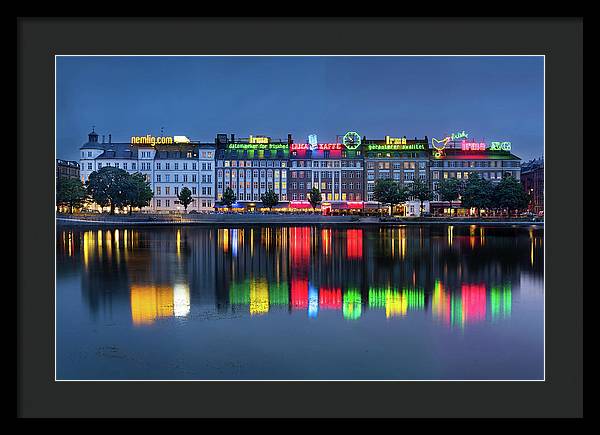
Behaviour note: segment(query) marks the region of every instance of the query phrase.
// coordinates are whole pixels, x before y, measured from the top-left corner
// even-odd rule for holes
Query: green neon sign
[[[502,142],[498,141],[492,141],[489,148],[490,150],[503,151],[510,151],[512,147],[511,142],[505,141]]]
[[[352,131],[348,131],[343,137],[343,141],[342,141],[344,145],[347,149],[352,150],[356,149],[361,143],[361,139],[360,135],[356,132]]]
[[[271,150],[280,149],[288,149],[288,143],[275,144],[271,144],[249,143],[228,143],[228,149],[256,150],[264,150],[273,149]]]
[[[369,151],[374,151],[378,150],[383,151],[402,151],[421,150],[425,150],[425,144],[421,143],[414,144],[370,144],[366,146]]]

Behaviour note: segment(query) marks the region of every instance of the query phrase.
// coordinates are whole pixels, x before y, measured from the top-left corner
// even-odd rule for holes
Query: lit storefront
[[[267,191],[272,190],[277,194],[280,202],[276,208],[286,210],[288,206],[288,169],[289,147],[292,138],[288,134],[288,141],[279,140],[275,141],[269,137],[261,136],[238,139],[232,134],[229,138],[223,134],[218,134],[216,140],[217,151],[216,156],[216,198],[217,202],[221,201],[223,194],[227,188],[231,188],[236,196],[236,202],[231,209],[250,211],[258,211],[263,209],[261,198]]]

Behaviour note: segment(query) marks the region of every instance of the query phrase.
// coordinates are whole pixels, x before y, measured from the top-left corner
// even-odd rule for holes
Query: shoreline
[[[244,225],[310,225],[325,226],[329,225],[364,226],[431,225],[482,225],[511,227],[518,226],[544,226],[544,221],[518,220],[498,220],[450,218],[411,218],[394,221],[380,221],[378,217],[329,216],[311,215],[307,216],[299,215],[292,216],[270,215],[200,215],[192,218],[185,216],[175,218],[150,216],[145,219],[124,217],[113,217],[106,219],[79,217],[68,217],[56,216],[56,227],[105,226],[219,226]]]

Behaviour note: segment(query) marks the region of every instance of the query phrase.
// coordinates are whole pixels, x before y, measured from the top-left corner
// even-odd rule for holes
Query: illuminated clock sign
[[[383,151],[390,150],[401,151],[422,150],[426,150],[426,144],[422,143],[406,144],[393,144],[395,143],[390,144],[386,143],[387,144],[368,144],[366,148],[370,151],[374,151],[379,150]]]
[[[289,145],[281,143],[280,144],[266,143],[231,143],[227,145],[228,149],[254,150],[283,149],[287,149]]]
[[[149,134],[145,136],[132,136],[130,142],[132,144],[145,144],[149,145],[164,144],[173,144],[174,142],[173,137],[166,137],[162,136],[156,137]]]
[[[290,145],[290,150],[316,150],[314,149],[323,150],[342,150],[342,144],[338,143],[325,143],[313,145],[308,143],[294,143]]]
[[[502,142],[498,141],[492,141],[489,147],[489,150],[500,151],[510,151],[511,149],[511,142],[503,141]]]
[[[361,139],[360,135],[356,132],[352,131],[348,131],[343,137],[342,141],[344,145],[347,149],[353,150],[359,147],[361,143]]]

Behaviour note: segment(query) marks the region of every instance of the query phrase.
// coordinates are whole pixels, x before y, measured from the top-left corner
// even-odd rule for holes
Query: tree
[[[69,213],[73,214],[73,208],[79,208],[83,205],[87,198],[87,193],[85,187],[79,179],[59,179],[59,182],[57,183],[56,202],[58,206],[64,206],[69,207]]]
[[[439,194],[441,201],[446,201],[450,203],[458,199],[461,195],[463,186],[461,180],[454,178],[449,178],[443,180],[438,183],[437,189],[437,193]]]
[[[110,206],[110,214],[113,215],[116,207],[122,207],[127,205],[128,200],[126,192],[128,187],[129,173],[123,169],[107,166],[95,171],[90,174],[87,186],[87,191],[92,200],[102,207]]]
[[[180,192],[178,196],[178,198],[180,202],[184,207],[184,208],[187,213],[187,206],[194,201],[193,200],[193,199],[191,191],[188,187],[183,187]]]
[[[233,190],[229,187],[227,187],[224,192],[221,199],[221,203],[230,209],[234,202],[235,203],[237,199],[235,194]]]
[[[493,193],[493,202],[496,207],[508,210],[509,216],[511,210],[523,210],[527,208],[531,199],[520,182],[516,180],[513,176],[509,175],[504,177],[494,188]]]
[[[271,212],[273,210],[271,209],[279,203],[279,198],[277,194],[272,190],[268,190],[265,194],[261,195],[261,200],[264,206],[268,208]]]
[[[477,173],[470,173],[467,180],[464,184],[463,192],[461,196],[461,206],[468,208],[475,208],[477,211],[477,215],[479,215],[481,209],[493,207],[493,187],[490,181],[482,178]]]
[[[432,201],[433,195],[429,187],[426,183],[419,179],[418,179],[413,182],[411,187],[410,194],[412,197],[420,201],[420,211],[419,215],[421,216],[423,212],[424,206],[424,201]]]
[[[150,202],[153,197],[153,193],[150,187],[150,183],[148,182],[143,174],[138,172],[133,174],[128,174],[124,182],[125,201],[123,205],[129,208],[129,214],[133,213],[131,208],[135,207],[140,208],[149,206]]]
[[[313,209],[313,213],[314,213],[316,208],[322,201],[322,196],[319,190],[315,187],[314,186],[308,194],[308,200],[311,205]]]
[[[399,186],[400,184],[390,179],[379,179],[375,182],[373,194],[374,199],[379,202],[385,204],[389,204],[390,208],[390,214],[392,214],[393,206],[407,200],[407,191]]]

